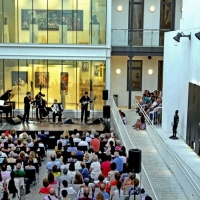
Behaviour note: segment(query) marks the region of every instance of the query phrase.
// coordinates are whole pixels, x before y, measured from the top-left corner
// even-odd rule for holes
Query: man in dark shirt
[[[25,97],[24,98],[24,112],[23,122],[24,124],[26,118],[26,123],[29,123],[28,119],[29,120],[30,105],[31,101],[31,93],[29,92],[27,92]]]
[[[36,115],[37,121],[41,120],[42,118],[41,107],[42,109],[42,99],[41,94],[43,93],[39,92],[35,97],[36,107]],[[40,115],[40,119],[39,117]]]
[[[85,95],[81,97],[80,101],[79,101],[81,104],[81,123],[83,123],[83,116],[85,112],[85,123],[87,123],[87,118],[88,104],[92,102],[88,96],[88,92],[85,92]]]

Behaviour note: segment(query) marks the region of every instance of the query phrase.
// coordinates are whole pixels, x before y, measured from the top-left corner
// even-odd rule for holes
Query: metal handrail
[[[133,31],[137,30],[135,31],[141,31],[139,30],[144,31],[160,31],[158,32],[163,31],[171,31],[171,29],[133,29]],[[111,29],[111,31],[114,30],[124,30],[131,31],[131,29],[126,29],[114,28],[116,29]]]
[[[141,109],[143,116],[144,114],[145,119],[151,126],[154,131],[162,144],[166,150],[167,150],[170,155],[171,153],[171,155],[177,163],[177,164],[186,176],[188,180],[193,187],[195,189],[199,196],[200,196],[200,187],[197,183],[193,178],[189,171],[188,171],[184,165],[184,164],[177,154],[176,153],[169,145],[165,143],[163,139],[159,134],[156,128],[151,122],[151,121],[146,113],[139,103],[137,99],[135,99],[135,101],[140,109]],[[160,155],[162,156],[161,152]]]

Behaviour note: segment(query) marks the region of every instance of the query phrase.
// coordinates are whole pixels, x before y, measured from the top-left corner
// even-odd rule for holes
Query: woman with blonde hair
[[[68,130],[65,130],[63,133],[63,135],[65,139],[69,139],[70,138],[70,134],[69,134]]]
[[[105,200],[105,199],[102,193],[100,191],[96,196],[95,200]]]
[[[38,155],[33,151],[32,150],[29,154],[29,158],[32,158],[33,162],[33,163],[37,163],[38,161]]]

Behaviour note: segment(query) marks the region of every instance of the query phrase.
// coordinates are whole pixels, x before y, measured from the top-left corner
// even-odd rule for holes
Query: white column
[[[5,26],[4,24],[4,28],[3,39],[4,43],[9,43],[9,28],[7,23]]]
[[[110,57],[106,59],[106,76],[105,80],[106,84],[105,82],[106,86],[105,84],[105,89],[108,90],[108,97],[111,95],[111,90],[110,92],[111,87],[110,80],[111,82],[110,77],[111,72],[110,74],[111,68],[110,64],[111,65]],[[106,105],[109,105],[110,103],[109,98],[108,98],[109,99],[106,101]]]
[[[107,17],[106,32],[106,46],[110,48],[111,46],[111,20],[112,6],[112,2],[113,1],[109,0],[107,2]]]
[[[92,30],[91,31],[90,44],[99,44],[99,33],[100,29],[99,31],[100,25],[101,24],[92,24],[91,27]]]
[[[38,24],[30,24],[29,37],[29,42],[32,43],[38,43]]]
[[[59,44],[67,44],[67,33],[68,29],[67,25],[59,25]]]

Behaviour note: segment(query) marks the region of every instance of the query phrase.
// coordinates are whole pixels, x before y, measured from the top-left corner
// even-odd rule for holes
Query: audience
[[[51,170],[48,174],[47,180],[48,179],[50,185],[58,184],[56,183],[58,182],[54,179],[54,175],[52,171]]]
[[[96,154],[93,158],[93,161],[90,166],[90,171],[89,169],[91,176],[91,178],[95,180],[99,179],[98,178],[98,176],[101,172],[101,166],[99,160],[98,162],[98,157]]]
[[[116,162],[116,170],[121,173],[123,170],[123,162],[122,158],[119,157],[119,152],[117,151],[115,151],[114,155],[115,157],[113,161],[115,164]]]
[[[97,134],[95,134],[94,137],[95,138],[90,141],[90,146],[93,148],[94,152],[99,152],[100,146],[100,140],[98,139],[99,135]]]
[[[110,168],[111,160],[111,155],[106,155],[106,161],[102,162],[101,167],[102,174],[106,177],[108,176],[108,172],[112,169]]]
[[[59,183],[60,183],[64,180],[68,180],[66,181],[70,184],[72,184],[72,178],[69,174],[68,176],[68,169],[65,167],[63,170],[62,176],[59,177]]]
[[[57,168],[60,169],[61,165],[60,161],[56,161],[56,158],[54,154],[52,154],[51,157],[51,161],[47,162],[46,167],[46,169],[50,171],[51,169],[52,171],[53,166],[56,165],[57,165]]]
[[[39,193],[45,194],[49,194],[50,192],[51,186],[50,188],[48,179],[44,178],[46,179],[43,179],[43,187],[40,188]]]
[[[44,197],[44,200],[51,200],[49,199],[54,200],[58,200],[57,195],[56,197],[56,193],[54,188],[50,188],[50,192],[49,195]]]
[[[79,171],[82,175],[84,181],[85,178],[89,178],[89,172],[87,168],[86,169],[86,164],[83,162],[81,162],[81,169],[79,169]]]

